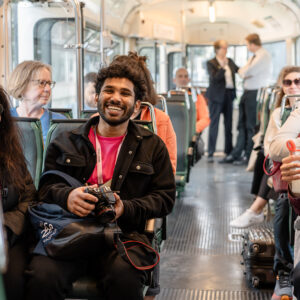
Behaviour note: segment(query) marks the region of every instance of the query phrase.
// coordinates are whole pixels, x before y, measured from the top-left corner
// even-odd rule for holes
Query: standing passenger
[[[236,144],[234,149],[228,156],[224,158],[223,162],[228,163],[232,162],[237,165],[247,164],[252,150],[253,144],[252,138],[255,132],[256,118],[256,100],[258,89],[262,87],[267,86],[270,78],[272,65],[271,64],[271,56],[263,47],[259,35],[254,33],[247,36],[246,39],[246,45],[249,51],[253,53],[245,66],[239,69],[239,75],[243,78],[244,92],[241,98],[239,106],[238,135]],[[243,149],[246,153],[242,156]]]
[[[198,93],[197,97],[196,108],[196,131],[197,133],[201,133],[210,123],[209,113],[206,101],[203,95]],[[184,67],[177,69],[176,74],[175,72],[175,77],[173,80],[176,86],[176,89],[184,89],[188,87],[190,80],[188,72]]]
[[[13,71],[9,79],[8,88],[8,93],[13,97],[19,101],[19,106],[10,110],[13,117],[27,117],[40,119],[42,127],[42,131],[44,143],[46,142],[47,133],[49,129],[51,119],[67,119],[64,115],[57,113],[51,112],[45,107],[49,102],[51,94],[51,89],[55,87],[55,82],[51,78],[51,68],[49,65],[36,61],[24,61],[17,66]]]
[[[7,300],[22,300],[24,295],[24,288],[25,284],[24,271],[27,264],[28,256],[28,251],[26,235],[27,224],[26,217],[28,203],[35,200],[36,196],[36,191],[31,177],[27,169],[19,138],[19,134],[10,112],[8,97],[2,88],[0,88],[0,174],[0,199],[4,214],[4,229],[8,244],[8,263],[7,270],[3,277]]]
[[[213,155],[215,151],[217,137],[218,135],[219,119],[222,112],[224,116],[225,134],[225,147],[224,151],[227,156],[232,150],[232,123],[233,101],[236,96],[235,83],[235,74],[238,70],[238,66],[231,59],[226,57],[228,46],[227,42],[223,40],[219,40],[214,43],[214,48],[216,55],[215,57],[207,62],[207,67],[209,75],[209,86],[207,90],[206,95],[209,101],[209,105],[210,119],[211,121],[209,129],[208,154],[208,162],[213,162]]]

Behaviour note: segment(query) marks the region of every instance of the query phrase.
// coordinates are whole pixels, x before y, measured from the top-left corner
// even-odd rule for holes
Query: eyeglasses
[[[49,84],[49,86],[51,89],[54,88],[54,87],[56,83],[55,81],[51,81],[39,80],[30,80],[37,83],[40,88],[45,88],[47,84],[48,86]]]
[[[293,83],[298,86],[300,86],[300,78],[297,78],[293,80],[287,79],[283,80],[283,86],[288,87],[292,85],[292,83]]]

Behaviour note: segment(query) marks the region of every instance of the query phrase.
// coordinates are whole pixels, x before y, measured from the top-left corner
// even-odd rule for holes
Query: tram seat
[[[191,166],[195,165],[194,164],[194,158],[196,154],[196,143],[197,139],[196,130],[196,108],[195,103],[193,100],[193,99],[192,95],[189,95],[190,108],[189,111],[189,144],[190,146],[193,150],[192,158],[191,162]]]
[[[97,110],[83,110],[81,113],[81,118],[84,119],[88,119],[94,114],[98,112]]]
[[[189,126],[188,121],[188,112],[186,106],[184,102],[174,101],[167,99],[168,106],[168,110],[177,138],[177,163],[176,178],[175,176],[176,182],[176,188],[179,195],[184,189],[188,174],[189,170],[188,169],[188,151],[189,146],[188,135]]]
[[[72,119],[73,117],[73,113],[71,108],[49,108],[47,109],[51,112],[59,113],[65,115],[68,119]]]
[[[21,132],[21,143],[26,160],[28,169],[31,175],[37,189],[38,185],[42,169],[43,157],[43,142],[41,124],[40,119],[32,118],[14,117]]]
[[[101,298],[101,291],[98,287],[97,280],[91,276],[84,276],[73,283],[72,291],[68,294],[67,299],[73,299],[104,300],[104,298]],[[166,239],[166,218],[161,219],[153,219],[149,220],[146,224],[145,232],[150,240],[152,241],[153,247],[157,247],[160,248],[162,241]],[[52,124],[48,132],[45,150],[53,139],[57,137],[61,132],[73,130],[87,121],[86,119],[74,119],[70,120],[66,119],[60,119],[56,120],[52,120]],[[152,123],[148,121],[136,121],[139,125],[146,126],[149,130],[153,130],[154,128]],[[146,286],[144,289],[144,295],[146,292],[148,287]]]

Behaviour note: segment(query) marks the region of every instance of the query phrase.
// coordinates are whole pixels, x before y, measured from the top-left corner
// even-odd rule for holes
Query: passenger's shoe
[[[250,226],[256,224],[262,223],[264,220],[264,216],[263,212],[259,214],[258,214],[254,212],[250,209],[247,209],[244,213],[235,219],[230,222],[230,226],[236,228],[245,228]]]
[[[293,298],[293,287],[290,280],[290,274],[286,272],[280,270],[276,278],[276,283],[273,295],[272,296],[271,300],[292,300]]]
[[[222,160],[219,160],[219,163],[223,164],[226,163],[231,163],[235,161],[233,160],[235,160],[233,156],[229,154],[230,155],[225,156]]]
[[[209,155],[207,159],[208,164],[209,163],[213,163],[214,161],[214,160],[213,156]]]
[[[239,166],[243,165],[247,165],[248,164],[248,160],[247,157],[243,156],[238,159],[234,161],[233,160],[233,165]]]

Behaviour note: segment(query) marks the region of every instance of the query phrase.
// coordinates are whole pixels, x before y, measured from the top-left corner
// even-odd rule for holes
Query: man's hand
[[[287,157],[282,160],[282,164],[280,168],[282,177],[282,180],[285,181],[289,183],[295,180],[299,180],[300,178],[300,156],[292,155]]]
[[[115,193],[114,194],[116,200],[115,207],[114,205],[116,215],[115,220],[117,220],[124,212],[124,206],[122,201],[119,196]]]
[[[98,202],[98,198],[88,193],[83,192],[87,188],[83,186],[72,190],[68,197],[67,202],[67,207],[69,211],[78,216],[83,217],[87,216],[88,215],[94,210],[95,206],[95,204],[91,204],[86,201],[89,201],[94,203]],[[91,188],[97,187],[97,185],[92,185]]]

